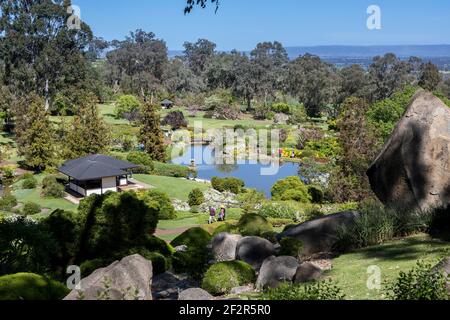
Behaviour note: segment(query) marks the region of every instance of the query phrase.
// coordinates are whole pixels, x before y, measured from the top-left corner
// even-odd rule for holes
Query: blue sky
[[[215,42],[220,50],[249,50],[259,42],[277,40],[288,46],[339,45],[383,45],[406,44],[450,44],[450,1],[446,0],[270,0],[221,0],[221,5],[216,15],[213,5],[204,10],[197,9],[189,15],[184,15],[183,10],[186,0],[73,0],[73,4],[78,5],[81,9],[81,18],[91,26],[95,34],[108,40],[121,39],[132,30],[139,28],[154,32],[158,38],[164,39],[171,50],[180,50],[185,41],[194,41],[200,38],[205,38]],[[382,18],[382,30],[367,30],[366,23],[368,16],[365,10],[373,3],[381,8]]]

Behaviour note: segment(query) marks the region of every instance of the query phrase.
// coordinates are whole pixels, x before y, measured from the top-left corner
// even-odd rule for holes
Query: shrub
[[[387,285],[386,292],[387,297],[392,300],[448,300],[450,297],[446,287],[448,279],[442,272],[435,271],[431,265],[423,262],[418,262],[415,268],[414,268],[408,272],[401,272],[398,278],[392,283]]]
[[[174,130],[178,130],[182,128],[187,128],[188,124],[188,123],[184,116],[183,112],[179,111],[170,111],[172,112],[168,113],[161,123],[164,126],[169,126]]]
[[[139,198],[145,201],[146,204],[154,209],[158,211],[158,218],[161,220],[170,220],[176,218],[176,213],[174,207],[171,202],[170,198],[163,192],[156,190],[148,190],[139,194]]]
[[[308,187],[308,192],[311,198],[311,202],[315,204],[322,204],[324,201],[324,193],[322,189],[319,186],[311,185],[309,186]]]
[[[211,181],[212,187],[216,190],[220,192],[224,192],[227,191],[231,192],[235,194],[240,194],[245,185],[245,183],[241,180],[237,178],[232,177],[222,178],[217,177],[213,177]]]
[[[115,253],[125,248],[144,247],[152,251],[156,251],[148,247],[153,244],[151,236],[155,231],[158,221],[158,209],[153,206],[149,205],[134,192],[112,193],[113,192],[102,195],[93,195],[81,201],[78,210],[78,214],[80,221],[82,236],[77,249],[78,260],[83,261],[98,258],[110,257]]]
[[[203,193],[200,189],[196,188],[197,189],[193,189],[189,194],[188,198],[188,202],[189,206],[193,207],[194,206],[198,206],[204,203],[205,202],[205,198]]]
[[[276,113],[283,113],[287,115],[290,115],[291,111],[291,109],[289,105],[285,103],[276,103],[272,105],[271,110]]]
[[[37,182],[36,178],[32,177],[30,178],[26,178],[28,179],[23,180],[22,184],[22,188],[25,189],[35,189],[37,186]]]
[[[293,200],[304,203],[308,203],[311,201],[311,197],[308,192],[306,185],[301,181],[299,177],[295,176],[291,177],[288,177],[279,181],[273,186],[271,191],[273,200]]]
[[[142,152],[134,151],[136,152],[130,152],[127,157],[127,161],[128,161],[137,165],[140,165],[145,167],[150,168],[153,170],[153,162],[149,154]]]
[[[419,212],[406,211],[399,208],[384,208],[383,205],[377,202],[364,202],[359,209],[360,215],[356,218],[354,223],[346,227],[342,227],[339,231],[337,245],[336,249],[344,251],[366,247],[383,243],[397,237],[403,237],[418,232],[423,232],[427,230],[430,220],[430,215]]]
[[[300,217],[300,212],[297,204],[290,202],[265,202],[259,211],[259,215],[260,215],[266,218],[283,219],[288,219],[294,221],[299,221]]]
[[[54,240],[49,232],[41,225],[31,220],[24,217],[19,217],[12,219],[4,219],[0,221],[0,258],[0,275],[22,272],[45,273],[49,271],[50,261],[50,256],[57,248]]]
[[[16,197],[12,195],[4,195],[0,200],[0,209],[6,211],[10,211],[19,204]]]
[[[272,225],[263,217],[259,215],[255,214],[244,214],[239,221],[237,226],[239,233],[245,236],[260,236],[264,233],[273,231]]]
[[[157,252],[161,254],[166,257],[170,257],[175,251],[174,248],[163,240],[157,237],[153,236],[149,236],[146,240],[144,246],[146,249],[152,252]]]
[[[281,195],[281,199],[279,200],[286,201],[294,201],[302,203],[308,203],[309,201],[309,197],[307,196],[305,196],[305,194],[303,190],[287,190]]]
[[[153,174],[159,176],[163,176],[179,178],[189,178],[192,173],[192,169],[189,168],[185,166],[156,162],[155,161],[154,166]]]
[[[87,277],[92,274],[95,270],[106,267],[112,262],[107,262],[107,260],[103,259],[94,259],[92,260],[88,260],[84,262],[80,265],[81,277],[83,278]]]
[[[161,254],[157,252],[153,252],[148,255],[144,256],[144,257],[152,262],[153,272],[154,275],[162,274],[166,272],[170,267],[170,263],[169,263],[168,259]]]
[[[0,278],[0,300],[5,300],[9,301],[16,300],[27,300],[31,301],[40,300],[61,300],[69,294],[70,290],[64,285],[45,277],[36,274],[28,273],[17,273],[19,274],[7,275]]]
[[[345,297],[340,288],[339,288],[331,281],[324,281],[311,284],[303,285],[295,285],[286,283],[281,285],[275,289],[270,289],[262,295],[261,300],[273,300],[277,301],[286,300],[296,301],[307,300],[323,300],[327,301],[336,300],[344,300]]]
[[[181,274],[186,273],[196,279],[200,280],[207,269],[208,263],[213,257],[208,249],[202,248],[190,247],[187,251],[183,252],[177,252],[173,255],[172,260],[172,264],[175,272]]]
[[[212,294],[217,295],[226,294],[230,292],[232,288],[254,283],[255,279],[255,272],[251,266],[244,262],[240,261],[234,261],[230,262],[224,262],[215,264],[210,267],[204,276],[202,282],[202,288]]]
[[[280,256],[289,256],[296,257],[296,258],[300,256],[303,248],[302,242],[294,238],[291,238],[287,237],[289,238],[284,238],[280,241],[281,249],[279,253]]]
[[[242,209],[244,213],[257,213],[262,204],[266,201],[266,197],[264,193],[256,190],[254,189],[250,189],[239,195],[238,199],[241,203],[241,209]]]
[[[29,172],[25,173],[21,178],[23,180],[32,179],[34,178],[34,174]]]
[[[136,120],[134,119],[138,112],[141,107],[141,103],[140,102],[135,96],[131,95],[121,95],[117,100],[115,110],[117,117],[122,118],[126,118],[130,120]]]
[[[26,202],[22,210],[22,213],[27,216],[30,215],[34,215],[40,213],[42,210],[41,206],[39,204],[31,202]]]
[[[217,223],[210,225],[205,226],[208,228],[213,228],[212,231],[212,235],[215,236],[219,234],[224,232],[232,234],[234,234],[238,233],[238,229],[237,226],[229,222],[217,222]]]
[[[170,244],[174,247],[185,245],[188,247],[193,247],[201,249],[205,249],[211,240],[211,235],[206,231],[199,227],[195,227],[197,228],[192,228],[186,231],[174,239]]]
[[[55,176],[47,176],[43,181],[42,186],[43,184],[43,193],[45,197],[57,198],[61,198],[64,197],[65,189],[63,185],[59,183],[58,182]]]

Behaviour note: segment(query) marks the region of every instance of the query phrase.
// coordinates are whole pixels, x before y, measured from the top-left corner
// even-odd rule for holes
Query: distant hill
[[[325,46],[303,47],[287,47],[286,49],[290,58],[295,58],[306,53],[309,53],[317,55],[323,58],[355,57],[364,58],[373,57],[379,55],[383,55],[387,53],[393,53],[400,57],[404,57],[415,56],[429,58],[446,57],[450,57],[450,45],[396,45],[394,46]]]
[[[435,63],[441,71],[450,71],[450,45],[404,45],[382,46],[349,46],[344,45],[340,46],[325,46],[295,47],[286,47],[290,59],[294,59],[301,55],[308,53],[316,55],[328,62],[336,65],[340,67],[346,66],[352,64],[359,64],[366,67],[372,63],[373,57],[389,53],[393,53],[402,58],[407,58],[411,56],[416,56],[428,61]],[[183,50],[169,50],[169,58],[183,55]]]

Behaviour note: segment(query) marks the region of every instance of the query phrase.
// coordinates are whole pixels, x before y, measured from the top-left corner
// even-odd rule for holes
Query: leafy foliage
[[[108,193],[102,196],[94,195],[85,199],[80,203],[79,212],[82,228],[78,247],[77,258],[78,261],[84,261],[89,259],[109,256],[116,252],[129,248],[142,246],[147,247],[150,235],[154,233],[158,220],[158,209],[148,205],[145,201],[140,199],[137,194],[130,192],[123,193]]]
[[[441,300],[449,300],[450,296],[447,290],[447,285],[448,277],[439,271],[434,270],[432,265],[419,261],[415,268],[407,272],[401,272],[397,279],[392,283],[388,284],[386,290],[387,297],[392,300],[400,300],[404,301],[409,300],[428,300],[432,301]]]
[[[230,292],[233,288],[253,283],[256,279],[255,272],[251,266],[244,262],[240,261],[232,261],[230,262],[223,262],[212,265],[205,274],[202,281],[202,288],[212,294],[217,295],[226,294]]]
[[[198,228],[192,228],[186,231],[174,239],[170,244],[174,247],[185,245],[188,247],[193,247],[201,249],[205,249],[211,240],[211,236],[208,232],[201,228],[197,227]]]
[[[189,194],[188,198],[188,202],[189,206],[198,206],[204,203],[205,202],[205,198],[203,193],[200,189],[196,188],[197,189],[193,189]]]
[[[150,207],[154,209],[158,212],[158,219],[163,220],[168,220],[173,219],[177,216],[174,208],[169,197],[163,192],[156,190],[148,190],[143,192],[139,194],[140,199],[144,200],[146,204]]]
[[[246,214],[242,216],[237,225],[237,229],[238,229],[240,234],[244,236],[260,236],[267,232],[272,232],[273,228],[271,224],[263,217],[259,215],[255,214]]]
[[[51,236],[44,228],[35,222],[24,217],[16,217],[14,218],[0,220],[0,275],[13,274],[19,272],[29,272],[44,273],[48,271],[50,260],[50,255],[56,247]]]
[[[22,212],[25,216],[34,215],[40,213],[42,209],[40,205],[36,203],[32,202],[26,202],[23,207]]]
[[[306,285],[301,285],[283,284],[275,289],[270,289],[262,295],[261,300],[288,300],[292,301],[307,300],[323,300],[327,301],[334,300],[344,300],[345,296],[342,294],[341,289],[336,286],[332,281],[324,281]]]
[[[188,123],[184,116],[183,112],[179,111],[171,111],[170,113],[166,115],[166,116],[161,123],[161,124],[165,126],[166,125],[170,126],[173,130],[178,130],[182,128],[187,128],[188,124]]]
[[[70,291],[67,287],[60,283],[40,275],[29,273],[19,273],[17,274],[13,274],[0,277],[0,300],[5,301],[19,300],[32,301],[37,301],[42,300],[46,301],[51,300],[62,300]]]
[[[299,177],[288,177],[279,181],[273,186],[271,191],[273,200],[278,200],[285,201],[292,200],[303,203],[308,203],[311,201],[311,197],[308,192],[308,189]]]
[[[65,147],[64,156],[68,159],[73,159],[93,154],[103,153],[109,145],[110,141],[110,131],[103,119],[98,113],[98,109],[91,97],[87,97],[79,108],[74,118],[73,122],[69,125],[69,129],[64,139]]]
[[[213,177],[211,181],[212,187],[216,190],[220,192],[224,192],[227,191],[231,192],[235,194],[238,194],[242,192],[242,189],[245,185],[244,181],[241,180],[237,178],[232,177],[222,178],[217,177]]]
[[[117,117],[122,118],[133,121],[137,119],[140,111],[141,105],[140,101],[133,95],[122,95],[117,99],[116,103],[115,112],[117,116]]]
[[[164,137],[160,127],[160,119],[155,106],[149,103],[147,103],[143,108],[140,126],[140,132],[139,137],[141,142],[143,143],[145,152],[150,156],[152,160],[164,162],[166,158],[164,139]]]

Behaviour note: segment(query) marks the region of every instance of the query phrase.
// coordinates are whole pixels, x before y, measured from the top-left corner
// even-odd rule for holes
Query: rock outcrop
[[[212,300],[215,298],[213,296],[204,290],[200,288],[192,288],[183,291],[179,293],[179,296],[178,300],[187,301],[207,301]]]
[[[300,264],[294,257],[285,256],[279,257],[272,256],[265,260],[260,270],[259,276],[257,280],[256,286],[260,289],[269,288],[274,288],[278,287],[281,283],[288,282],[292,282]]]
[[[89,276],[81,280],[80,286],[80,290],[75,289],[63,300],[152,300],[151,286],[152,284],[152,263],[139,255],[133,255],[125,258],[120,261],[116,261],[109,266],[95,271]]]
[[[297,270],[294,278],[294,282],[298,284],[301,283],[305,283],[315,281],[320,279],[322,275],[322,270],[315,265],[309,262],[305,262],[300,265]]]
[[[356,212],[349,211],[330,215],[303,223],[295,227],[290,228],[284,232],[277,235],[278,240],[288,237],[297,239],[302,242],[303,246],[302,255],[310,256],[316,253],[333,252],[339,232],[341,228],[352,225],[359,214]]]
[[[399,206],[405,209],[419,210],[426,212],[433,208],[446,207],[450,202],[450,108],[431,93],[423,90],[416,94],[402,119],[398,123],[392,135],[377,158],[371,166],[367,173],[373,190],[377,196],[384,204]]]
[[[273,244],[269,241],[265,239],[257,237],[245,237],[238,242],[236,250],[236,258],[245,262],[251,265],[255,270],[259,270],[264,261],[269,257],[275,255],[275,248]]]
[[[221,233],[213,238],[212,243],[212,251],[217,262],[234,261],[236,258],[236,250],[238,242],[242,239],[242,235],[234,235],[227,233]]]

